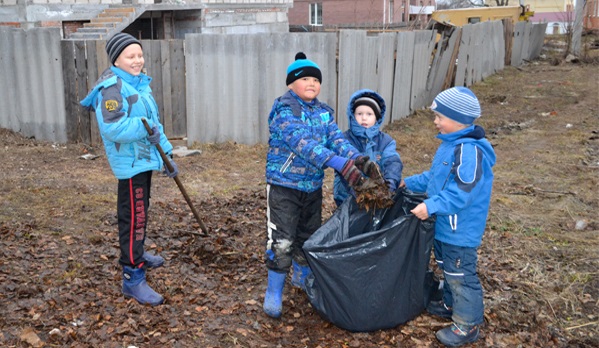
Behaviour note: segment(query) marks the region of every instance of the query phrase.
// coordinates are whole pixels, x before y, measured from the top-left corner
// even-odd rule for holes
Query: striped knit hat
[[[141,46],[141,42],[131,35],[126,33],[117,33],[108,40],[106,44],[106,51],[113,66],[119,56],[126,47],[132,44],[137,44]]]
[[[481,110],[479,102],[477,98],[471,90],[465,87],[454,87],[439,93],[432,103],[431,108],[434,111],[459,123],[466,125],[471,125],[481,114]]]

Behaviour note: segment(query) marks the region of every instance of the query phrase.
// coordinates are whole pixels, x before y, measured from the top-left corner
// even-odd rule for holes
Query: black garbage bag
[[[305,242],[303,249],[313,274],[306,279],[306,292],[310,302],[320,315],[337,326],[350,331],[371,331],[394,327],[410,320],[422,313],[428,303],[431,292],[438,284],[433,284],[432,272],[428,270],[434,234],[434,221],[432,217],[422,222],[409,211],[425,199],[425,195],[401,189],[394,199],[396,204],[384,211],[368,212],[358,207],[354,199],[347,199],[323,225]]]

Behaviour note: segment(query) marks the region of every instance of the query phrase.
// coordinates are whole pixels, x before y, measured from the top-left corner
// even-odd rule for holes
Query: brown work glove
[[[372,177],[373,175],[378,176],[380,172],[378,168],[377,164],[369,159],[369,156],[358,156],[355,160],[355,166],[367,176]],[[379,179],[377,178],[375,177],[375,179]]]
[[[354,163],[354,160],[349,159],[343,167],[340,173],[342,176],[348,183],[354,189],[362,184],[363,180],[362,173],[357,167]]]

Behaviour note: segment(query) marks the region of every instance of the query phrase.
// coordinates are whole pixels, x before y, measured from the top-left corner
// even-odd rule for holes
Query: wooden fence
[[[69,141],[76,141],[91,144],[97,144],[101,142],[98,128],[94,113],[87,112],[79,103],[93,86],[102,72],[110,66],[105,49],[105,41],[95,40],[80,41],[64,40],[61,44],[64,81],[71,81],[65,84],[65,91],[66,121],[69,126],[67,130],[67,137]],[[159,41],[141,40],[144,51],[146,73],[152,77],[151,87],[159,108],[166,134],[171,137],[178,138],[186,137],[186,97],[185,60],[183,46],[183,40],[163,40]]]
[[[345,30],[335,33],[190,34],[183,40],[142,41],[148,74],[153,78],[152,87],[169,138],[187,138],[187,144],[232,141],[249,144],[266,142],[268,137],[267,117],[274,99],[286,91],[285,81],[286,69],[297,51],[304,51],[308,57],[318,63],[323,73],[323,83],[319,99],[335,108],[339,125],[343,130],[347,125],[346,106],[350,96],[356,89],[369,88],[377,91],[385,98],[388,109],[386,121],[390,122],[407,116],[416,110],[428,106],[438,92],[453,85],[469,86],[503,69],[506,63],[516,66],[539,56],[542,45],[546,24],[488,22],[464,26],[444,35],[437,41],[436,33],[426,30],[373,35],[361,30]],[[104,41],[80,41],[60,40],[60,33],[54,29],[38,28],[28,30],[0,28],[0,85],[6,90],[7,100],[0,104],[0,127],[8,128],[39,139],[58,142],[81,142],[95,145],[100,143],[95,115],[79,105],[102,71],[108,67]]]

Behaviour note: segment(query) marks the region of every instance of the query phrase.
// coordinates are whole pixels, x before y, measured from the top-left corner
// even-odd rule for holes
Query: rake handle
[[[193,214],[195,218],[198,222],[202,231],[206,234],[208,234],[207,228],[205,226],[200,216],[194,206],[178,176],[176,176],[172,179],[174,179],[180,191],[184,197]],[[157,148],[164,163],[168,170],[172,173],[174,169],[168,157],[164,152],[160,144],[155,144],[156,148]],[[149,135],[153,135],[153,132],[145,118],[141,118],[142,121]]]

